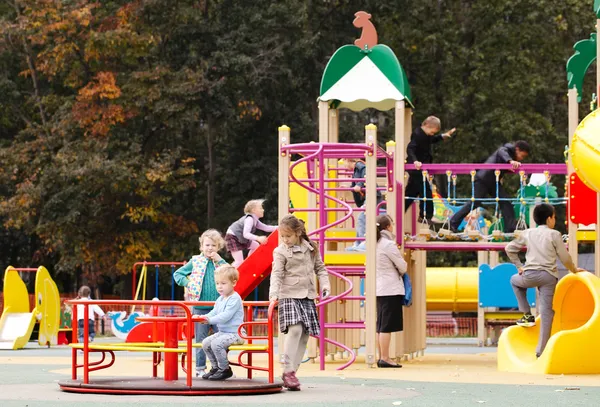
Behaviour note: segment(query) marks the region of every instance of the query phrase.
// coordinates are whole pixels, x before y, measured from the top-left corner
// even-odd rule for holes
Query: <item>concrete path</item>
[[[303,406],[412,406],[416,407],[471,406],[525,407],[536,406],[595,406],[600,398],[600,376],[574,376],[526,375],[499,373],[495,368],[495,354],[493,350],[463,346],[430,348],[424,357],[407,362],[402,369],[369,369],[359,362],[341,373],[335,370],[337,363],[328,364],[326,371],[320,371],[315,363],[304,363],[298,375],[303,386],[301,392],[284,392],[273,395],[259,396],[197,397],[81,395],[61,392],[55,382],[70,375],[70,352],[68,348],[39,349],[34,346],[22,351],[0,351],[0,407],[116,407],[184,405],[221,406]],[[118,356],[116,365],[107,371],[92,373],[114,376],[148,375],[150,371],[150,356],[145,354],[123,354]]]

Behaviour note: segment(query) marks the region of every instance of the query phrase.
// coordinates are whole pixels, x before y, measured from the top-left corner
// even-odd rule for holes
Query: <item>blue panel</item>
[[[362,278],[360,280],[360,294],[361,296],[365,296],[365,280],[366,279]],[[360,301],[360,306],[361,308],[364,307],[364,301]]]
[[[516,266],[510,263],[505,263],[497,266],[492,269],[488,264],[482,264],[479,268],[479,307],[517,308],[518,304],[514,292],[510,283],[510,277],[518,272]],[[535,306],[535,288],[531,288],[527,290],[527,299],[531,306]]]

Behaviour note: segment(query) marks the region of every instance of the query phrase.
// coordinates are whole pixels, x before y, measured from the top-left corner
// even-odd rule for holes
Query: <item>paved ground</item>
[[[39,349],[33,343],[30,348],[20,351],[0,351],[0,407],[98,407],[103,406],[116,407],[184,405],[221,406],[332,406],[413,406],[417,407],[466,406],[544,406],[596,406],[600,397],[600,376],[573,376],[525,375],[498,373],[495,368],[495,350],[491,348],[479,348],[463,344],[448,346],[431,346],[424,357],[406,362],[403,369],[368,369],[360,362],[342,372],[335,371],[336,363],[328,364],[326,371],[319,371],[316,364],[304,363],[298,375],[303,385],[303,391],[262,396],[202,397],[130,396],[79,395],[61,392],[56,383],[70,374],[69,350],[65,348]],[[149,375],[150,357],[144,354],[120,354],[116,365],[105,373],[113,376],[124,375]]]

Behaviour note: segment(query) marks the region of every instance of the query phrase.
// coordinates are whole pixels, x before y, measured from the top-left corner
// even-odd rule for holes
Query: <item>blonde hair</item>
[[[439,118],[435,116],[428,116],[422,123],[422,125],[425,126],[437,127],[439,130],[441,127],[441,122]]]
[[[244,211],[245,214],[251,214],[251,213],[254,209],[258,207],[262,207],[265,200],[263,199],[255,199],[249,201],[245,204]]]
[[[214,242],[217,247],[217,251],[221,250],[225,245],[224,239],[223,238],[220,232],[215,229],[208,229],[199,237],[200,249],[201,250],[203,242],[204,239],[208,238],[210,239]]]
[[[233,266],[232,266],[228,264],[227,265],[223,265],[217,268],[214,272],[215,277],[221,276],[227,278],[230,282],[234,283],[238,281],[239,279],[239,273],[237,269]]]

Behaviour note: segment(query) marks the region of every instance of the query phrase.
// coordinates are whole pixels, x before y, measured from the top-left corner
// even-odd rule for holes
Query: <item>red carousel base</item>
[[[185,396],[212,395],[237,395],[268,394],[280,392],[283,386],[282,382],[269,383],[265,381],[244,379],[230,379],[223,381],[212,381],[199,378],[193,379],[191,387],[186,386],[185,379],[174,381],[165,381],[161,378],[110,377],[106,378],[95,378],[85,385],[81,380],[65,380],[59,382],[60,389],[67,392],[100,394],[163,395],[180,395]]]

